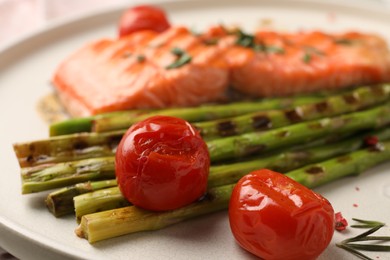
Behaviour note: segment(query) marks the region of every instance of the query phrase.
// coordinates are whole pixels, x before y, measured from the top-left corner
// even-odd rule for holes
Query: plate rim
[[[59,242],[50,240],[49,238],[26,229],[9,219],[0,214],[0,233],[4,234],[0,240],[0,245],[6,250],[15,255],[19,255],[17,251],[21,246],[20,244],[12,246],[4,241],[22,241],[40,251],[40,255],[36,255],[33,257],[40,260],[43,255],[47,255],[71,259],[78,258],[88,258],[88,253],[81,250],[75,249],[68,245],[64,245]],[[88,20],[103,16],[117,14],[125,8],[139,3],[139,1],[135,1],[130,4],[126,3],[121,3],[107,7],[102,8],[54,20],[51,24],[41,27],[34,31],[5,44],[0,50],[0,69],[2,66],[2,61],[2,57],[14,52],[19,48],[25,46],[31,41],[40,37],[45,36],[72,24],[82,23]],[[340,8],[340,12],[363,12],[369,12],[369,15],[377,14],[383,16],[390,14],[390,8],[382,8],[376,4],[365,2],[346,1],[340,2],[333,0],[328,1],[324,0],[241,0],[241,2],[256,4],[260,6],[265,4],[272,6],[285,6],[288,4],[295,4],[304,5],[310,8],[318,8],[322,7],[333,8]],[[181,9],[185,8],[185,5],[192,5],[211,4],[208,0],[161,0],[157,1],[149,1],[146,3],[161,6],[166,6],[179,4]],[[237,0],[227,0],[222,2],[216,1],[211,3],[215,6],[223,4],[228,5],[237,4]]]

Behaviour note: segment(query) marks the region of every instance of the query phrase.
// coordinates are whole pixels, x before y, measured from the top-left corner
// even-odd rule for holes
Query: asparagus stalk
[[[50,125],[49,130],[49,135],[52,136],[66,135],[71,134],[85,132],[91,132],[93,125],[93,121],[98,119],[102,120],[105,118],[120,116],[125,113],[129,117],[134,117],[139,116],[143,114],[151,112],[151,110],[130,110],[128,111],[122,111],[100,114],[93,116],[77,118],[72,118],[54,123]]]
[[[230,197],[234,184],[211,188],[208,193],[202,200],[193,203],[185,207],[174,210],[162,212],[154,212],[141,209],[135,206],[130,206],[86,215],[82,217],[81,222],[75,232],[80,237],[85,238],[91,243],[123,235],[137,232],[161,229],[176,223],[193,218],[221,210],[227,209]],[[372,167],[386,161],[390,160],[390,142],[386,141],[377,146],[363,149],[315,164],[306,166],[289,173],[286,175],[311,188],[313,188],[346,176],[355,175],[359,174]]]
[[[27,168],[23,168],[21,173],[22,181],[22,193],[25,194],[63,187],[74,184],[87,181],[94,180],[110,179],[115,178],[115,159],[112,155],[111,157],[94,158],[71,162],[60,163],[48,166],[46,165]]]
[[[17,143],[13,145],[14,150],[18,160],[20,167],[28,167],[46,164],[50,164],[60,162],[66,162],[88,158],[92,158],[113,155],[125,131],[116,131],[99,134],[95,133],[81,133],[54,137],[47,139],[39,140],[31,142]]]
[[[307,142],[320,138],[332,133],[339,134],[367,129],[378,128],[390,123],[390,103],[386,103],[380,106],[363,111],[351,113],[335,117],[320,119],[291,125],[263,132],[256,132],[218,139],[207,142],[211,160],[213,162],[243,157],[253,154],[259,154],[271,150]]]
[[[54,216],[58,217],[66,215],[74,212],[74,207],[73,198],[78,195],[98,190],[106,188],[111,187],[117,186],[117,182],[114,178],[113,180],[109,180],[97,181],[91,182],[91,181],[80,183],[70,186],[68,186],[50,193],[46,198],[45,202],[49,210]]]
[[[112,153],[111,156],[95,158],[84,159],[66,162],[55,163],[22,168],[21,170],[22,184],[22,193],[24,194],[43,191],[56,188],[61,188],[65,186],[79,183],[81,181],[95,181],[97,180],[115,178],[115,159]],[[317,145],[328,142],[327,138],[316,141]],[[334,138],[330,138],[330,141],[335,141]],[[61,196],[60,193],[55,196]]]
[[[385,104],[368,110],[348,114],[331,118],[327,118],[301,123],[259,133],[249,133],[238,136],[224,138],[213,140],[207,142],[211,160],[213,163],[221,161],[243,157],[255,154],[261,154],[278,148],[290,146],[308,142],[333,134],[344,134],[372,128],[378,128],[390,123],[390,103]],[[51,183],[59,185],[63,182],[67,185],[75,184],[75,181],[68,183],[61,179],[53,178],[55,175],[51,169],[41,169],[38,165],[38,169],[32,168],[22,169],[23,185],[31,183],[30,188],[24,189],[24,193],[38,191],[38,183],[42,178],[51,180],[45,188],[54,188]],[[60,172],[59,168],[63,167],[67,168],[68,164],[72,166],[71,161],[67,163],[54,165],[56,172]],[[105,178],[112,178],[112,170],[103,171]],[[81,176],[76,176],[80,178],[79,182],[86,179]],[[86,169],[92,174],[90,167]],[[99,178],[99,174],[93,178]]]
[[[164,212],[159,212],[149,211],[133,206],[124,207],[117,209],[104,211],[83,216],[80,226],[75,231],[78,236],[88,239],[90,243],[126,234],[149,230],[157,230],[176,223],[192,218],[221,210],[226,209],[229,202],[230,196],[234,185],[227,185],[209,190],[206,196],[200,201],[176,210]]]
[[[297,106],[295,109],[283,110],[277,110],[261,113],[250,114],[236,118],[223,121],[198,123],[194,125],[206,136],[227,135],[258,130],[264,128],[274,128],[287,125],[299,121],[305,121],[330,115],[332,116],[361,109],[374,104],[378,104],[389,98],[390,92],[390,85],[384,84],[376,86],[359,88],[341,95],[332,96],[317,103],[310,105]],[[81,133],[55,137],[48,139],[16,144],[14,144],[14,149],[20,165],[22,167],[32,166],[47,163],[66,161],[70,161],[85,158],[106,156],[114,152],[125,130],[118,130],[118,131],[99,134],[93,133]],[[210,106],[197,108],[207,110],[212,114],[220,114],[223,112],[218,112],[218,108],[222,108],[232,107],[240,105],[246,107],[246,109],[240,109],[241,112],[259,108],[254,105],[248,105],[257,103],[238,103],[234,104],[214,107]],[[224,113],[232,113],[233,109],[224,111]],[[192,114],[185,110],[180,110],[181,112]],[[151,114],[140,115],[143,117],[150,116]],[[103,119],[116,117],[100,117]],[[140,121],[140,117],[133,117]],[[187,119],[192,117],[186,115]],[[173,110],[176,114],[179,111]],[[162,110],[166,112],[172,110]],[[264,104],[259,101],[258,104]],[[302,96],[300,99],[302,103]]]
[[[125,113],[110,117],[98,118],[93,121],[93,130],[96,132],[104,132],[123,129],[126,129],[136,122],[143,120],[148,117],[156,115],[162,115],[178,117],[191,122],[198,122],[235,116],[257,111],[273,109],[280,109],[293,106],[315,102],[323,99],[323,97],[316,95],[304,96],[281,98],[272,98],[254,101],[240,102],[235,102],[227,104],[217,105],[216,104],[210,105],[205,105],[197,107],[183,108],[177,108],[165,109],[156,111],[135,117]]]
[[[122,195],[120,191],[118,186],[103,189],[79,195],[74,197],[74,211],[78,222],[81,218],[81,217],[87,214],[97,212],[103,211],[111,209],[118,208],[131,205],[131,203],[126,200]]]
[[[362,134],[337,143],[327,144],[314,147],[297,149],[298,150],[287,151],[248,161],[210,167],[210,172],[208,180],[208,188],[212,188],[224,185],[236,183],[243,176],[252,171],[257,169],[266,168],[282,172],[286,172],[313,163],[352,152],[362,148],[365,144],[364,140],[366,136],[376,136],[379,141],[390,140],[390,129],[383,129],[383,130]],[[74,211],[78,221],[85,214],[98,212],[104,210],[113,209],[128,203],[121,193],[118,187],[114,187],[109,189],[99,190],[74,197]],[[73,204],[70,211],[73,210]]]
[[[315,103],[305,104],[291,108],[282,110],[273,110],[250,113],[243,115],[230,118],[216,120],[196,123],[192,123],[201,133],[204,138],[208,139],[218,137],[237,135],[244,133],[270,129],[284,126],[299,122],[307,121],[331,116],[335,116],[364,109],[368,107],[381,104],[390,98],[390,84],[382,84],[374,86],[366,86],[351,90],[338,95],[334,95]]]
[[[333,156],[337,154],[356,149],[356,143],[361,143],[362,138],[354,137],[357,142],[344,141],[335,145],[321,146],[322,149],[315,148],[303,151],[303,147],[299,150],[294,150],[290,152],[284,152],[271,156],[258,159],[253,158],[247,161],[236,163],[217,166],[211,166],[210,169],[208,187],[220,186],[226,184],[233,183],[246,173],[257,168],[262,167],[276,168],[282,170],[292,169],[306,162],[317,161],[316,157],[323,158]],[[86,211],[82,207],[82,203],[77,202],[82,199],[88,205],[89,213],[101,210],[100,202],[99,198],[103,197],[108,201],[113,193],[111,190],[109,196],[107,192],[100,192],[98,190],[114,186],[116,186],[116,179],[104,181],[89,181],[85,183],[81,183],[66,187],[48,194],[46,201],[47,207],[56,217],[76,212],[76,216],[81,216],[86,213],[78,213]],[[390,138],[390,130],[385,129],[377,134],[384,138]],[[317,146],[329,142],[325,138],[315,142]],[[89,159],[90,168],[94,168],[98,171],[98,167],[92,166],[94,159]],[[31,190],[28,188],[29,182],[23,182],[24,190]],[[59,176],[62,176],[61,169],[58,167],[56,171]],[[87,196],[76,196],[87,192],[91,193]],[[39,190],[37,183],[35,183],[35,189]],[[97,159],[95,163],[100,163],[101,159]],[[114,175],[114,165],[112,165],[113,177]],[[112,208],[116,207],[117,204],[114,202]],[[73,204],[73,199],[76,195],[75,202]],[[330,141],[335,141],[333,137]],[[78,172],[77,167],[74,172]],[[109,185],[101,185],[107,183]],[[312,143],[307,146],[312,146]],[[116,192],[119,193],[119,188]]]

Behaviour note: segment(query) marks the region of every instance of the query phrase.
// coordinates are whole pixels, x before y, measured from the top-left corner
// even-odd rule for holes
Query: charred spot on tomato
[[[324,169],[322,168],[324,167],[316,166],[312,166],[305,170],[305,172],[311,175],[314,175],[321,174],[325,173]]]
[[[302,110],[298,108],[296,108],[294,109],[285,111],[285,115],[289,120],[289,121],[293,122],[297,122],[302,121]]]
[[[320,102],[316,104],[315,105],[316,110],[319,112],[324,112],[328,110],[330,108],[328,102],[324,101],[325,102]]]
[[[269,117],[263,115],[260,115],[252,117],[252,127],[257,130],[268,129],[272,127],[272,123]]]
[[[223,136],[229,136],[234,135],[237,133],[236,129],[236,125],[231,121],[222,121],[217,124],[217,129],[220,135]]]

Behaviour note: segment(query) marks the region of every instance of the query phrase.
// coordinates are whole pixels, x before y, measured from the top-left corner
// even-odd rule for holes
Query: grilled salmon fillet
[[[173,27],[162,33],[147,31],[138,32],[117,40],[104,39],[88,44],[69,57],[59,66],[53,78],[54,87],[66,108],[72,116],[83,116],[106,112],[135,108],[152,108],[194,106],[204,103],[226,100],[228,89],[232,88],[240,92],[256,97],[278,96],[332,89],[390,81],[390,54],[386,42],[379,36],[355,32],[332,34],[317,31],[290,33],[263,31],[250,35],[238,30],[228,30],[221,26],[217,26],[200,35],[195,35],[184,27]]]
[[[230,70],[230,82],[233,87],[242,92],[254,96],[281,96],[293,94],[313,92],[321,90],[335,89],[365,84],[369,84],[390,81],[390,54],[386,42],[381,38],[375,35],[365,34],[354,32],[349,32],[341,34],[327,34],[319,31],[291,33],[280,33],[263,31],[255,34],[250,48],[244,48],[236,44],[238,39],[224,39],[224,41],[230,42],[231,46],[226,51],[226,57]],[[245,35],[241,37],[241,42],[246,40]],[[223,43],[224,47],[230,43]]]
[[[135,108],[159,108],[177,106],[193,106],[222,99],[228,87],[228,72],[226,63],[223,57],[222,49],[217,46],[207,46],[187,29],[183,27],[177,27],[160,34],[150,31],[143,31],[118,40],[103,39],[89,44],[76,52],[68,58],[60,65],[53,78],[53,83],[62,102],[72,116],[85,116],[100,113]]]

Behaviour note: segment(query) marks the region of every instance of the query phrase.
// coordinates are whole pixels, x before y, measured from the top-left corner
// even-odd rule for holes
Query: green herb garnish
[[[286,51],[282,48],[277,46],[265,46],[265,50],[267,53],[271,53],[284,54],[285,52]]]
[[[335,39],[334,42],[335,44],[350,45],[354,42],[353,41],[349,39]]]
[[[276,46],[269,45],[265,45],[261,43],[257,43],[254,35],[248,34],[240,30],[239,30],[235,33],[239,36],[238,37],[236,41],[236,44],[242,46],[242,47],[251,48],[256,51],[260,52],[271,53],[284,54],[285,50],[283,48]]]
[[[390,245],[383,245],[384,242],[390,241],[390,236],[372,236],[372,234],[377,231],[381,228],[385,226],[385,224],[381,222],[376,221],[356,219],[354,218],[352,219],[360,223],[356,225],[351,225],[351,227],[360,228],[370,228],[369,230],[361,234],[351,238],[346,239],[335,245],[340,248],[341,248],[362,259],[372,260],[373,259],[358,251],[367,251],[386,252],[390,252]],[[368,241],[371,243],[355,243],[358,242],[366,242]],[[377,244],[372,243],[377,241]]]
[[[166,67],[166,69],[171,69],[178,68],[186,64],[191,62],[192,58],[189,54],[182,49],[176,47],[171,50],[171,53],[177,56],[177,59],[171,64]]]
[[[351,225],[351,227],[356,228],[371,228],[379,226],[384,226],[385,224],[385,223],[377,221],[367,220],[363,220],[355,218],[352,218],[352,220],[353,220],[360,223],[361,224]]]
[[[140,63],[145,61],[146,57],[143,55],[139,54],[138,56],[137,54],[137,61]]]
[[[324,56],[325,54],[325,53],[318,49],[310,46],[305,46],[304,48],[305,52],[302,58],[303,62],[308,63],[312,60],[314,54],[315,55]]]
[[[312,57],[312,55],[310,53],[306,52],[305,52],[302,58],[303,62],[308,63],[311,61]]]
[[[207,39],[203,40],[204,44],[209,45],[216,45],[218,43],[219,39],[217,38],[209,38],[211,39]]]

